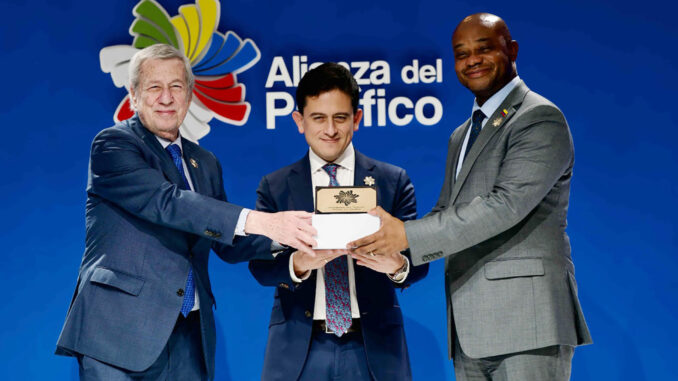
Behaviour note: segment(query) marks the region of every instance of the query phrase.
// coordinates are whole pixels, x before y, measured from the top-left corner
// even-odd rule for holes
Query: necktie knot
[[[483,112],[479,109],[475,111],[472,116],[472,121],[474,125],[476,124],[481,125],[482,122],[485,118],[485,116]]]
[[[334,163],[327,163],[321,168],[326,171],[330,178],[330,186],[338,186],[339,184],[336,178],[337,171],[338,165]]]
[[[188,180],[184,171],[182,159],[181,147],[176,144],[169,144],[165,149],[169,154],[178,171],[181,176],[182,180],[182,184],[179,184],[180,188],[186,190],[191,190]]]
[[[479,134],[481,130],[482,126],[482,122],[485,117],[484,113],[479,109],[474,111],[472,117],[472,122],[471,129],[470,133],[465,152],[463,158],[465,158]]]
[[[181,148],[176,144],[170,144],[165,148],[167,152],[168,152],[175,163],[176,163],[177,160],[181,160],[182,153],[181,152]]]

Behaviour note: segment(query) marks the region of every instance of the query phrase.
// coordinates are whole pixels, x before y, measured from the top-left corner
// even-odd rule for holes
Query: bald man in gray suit
[[[551,102],[530,90],[518,76],[515,63],[518,47],[503,20],[491,14],[475,14],[464,19],[456,28],[452,40],[457,78],[476,96],[471,117],[454,131],[450,139],[445,178],[440,197],[432,211],[420,220],[402,222],[380,209],[373,211],[383,220],[379,232],[348,244],[356,259],[371,253],[379,255],[409,248],[414,266],[444,257],[448,314],[449,356],[454,358],[456,380],[546,381],[544,380],[569,380],[574,347],[592,342],[579,302],[568,236],[565,231],[574,153],[569,127],[561,111]]]

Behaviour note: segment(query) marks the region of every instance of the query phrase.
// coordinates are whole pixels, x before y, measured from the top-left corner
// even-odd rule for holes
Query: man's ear
[[[187,104],[188,104],[190,108],[190,105],[191,101],[192,101],[193,92],[192,90],[188,92],[187,100]]]
[[[515,40],[511,40],[508,47],[509,49],[509,55],[511,62],[515,62],[517,58],[519,47],[518,42]]]
[[[354,125],[353,127],[353,131],[357,131],[359,129],[359,125],[363,115],[363,113],[362,109],[357,109],[353,117],[353,121]]]
[[[298,130],[300,134],[304,134],[304,130],[303,121],[304,118],[302,114],[298,111],[294,111],[292,114],[293,119],[295,122],[297,126]]]
[[[130,101],[130,105],[132,110],[136,111],[136,93],[133,87],[130,87],[129,92]]]

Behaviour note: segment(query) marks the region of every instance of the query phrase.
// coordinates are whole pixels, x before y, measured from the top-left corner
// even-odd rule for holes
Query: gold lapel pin
[[[371,176],[366,176],[364,179],[364,184],[368,186],[374,186],[375,182],[375,179]]]
[[[498,127],[501,123],[502,122],[502,118],[499,118],[499,117],[495,119],[492,124],[493,124],[494,127]]]
[[[198,164],[196,160],[192,158],[190,158],[190,163],[193,167],[197,169],[198,168]]]

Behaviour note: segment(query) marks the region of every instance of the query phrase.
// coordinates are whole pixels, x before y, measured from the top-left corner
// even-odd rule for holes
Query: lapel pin
[[[508,113],[509,112],[505,109],[504,108],[501,112],[502,117],[506,117]]]
[[[198,168],[198,164],[196,160],[192,158],[189,159],[190,163],[193,167],[197,169]]]
[[[364,184],[368,186],[374,186],[375,182],[375,179],[371,176],[366,176],[364,179]]]
[[[501,123],[502,122],[502,118],[499,118],[499,117],[495,119],[492,123],[492,124],[494,127],[498,127]]]

